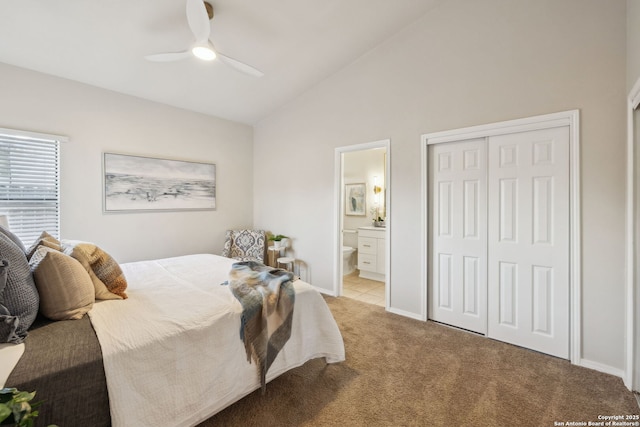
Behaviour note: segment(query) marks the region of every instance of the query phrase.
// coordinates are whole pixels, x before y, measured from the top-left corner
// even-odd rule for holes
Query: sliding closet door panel
[[[484,139],[453,143],[441,144],[430,147],[430,202],[433,214],[431,225],[431,253],[429,281],[429,311],[430,319],[484,334],[486,333],[486,274],[486,152]]]
[[[563,127],[492,137],[488,138],[488,335],[493,338],[564,358],[569,358],[569,128]]]

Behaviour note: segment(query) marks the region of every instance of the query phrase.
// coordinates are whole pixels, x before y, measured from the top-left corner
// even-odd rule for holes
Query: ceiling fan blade
[[[253,67],[223,54],[217,51],[216,52],[221,61],[230,66],[246,74],[256,77],[261,77],[265,74],[257,69]]]
[[[203,0],[187,0],[186,7],[187,20],[190,28],[196,39],[196,44],[201,44],[207,42],[210,32],[210,23],[208,14],[205,6]]]
[[[191,51],[187,50],[188,51],[177,52],[173,52],[153,54],[145,56],[145,59],[156,62],[165,62],[176,61],[180,60],[185,59],[191,56]]]

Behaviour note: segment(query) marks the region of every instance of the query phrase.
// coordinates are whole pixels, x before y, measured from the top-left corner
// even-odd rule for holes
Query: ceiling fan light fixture
[[[216,54],[211,48],[207,46],[203,46],[199,45],[192,48],[192,52],[197,58],[208,61],[214,60],[216,58]]]
[[[222,53],[217,52],[209,38],[210,34],[210,21],[213,16],[213,7],[208,2],[212,0],[186,0],[186,13],[187,23],[194,37],[193,47],[179,52],[169,52],[146,55],[144,58],[150,61],[163,62],[175,61],[190,58],[192,54],[199,59],[209,61],[219,58],[221,62],[241,72],[254,77],[261,77],[265,74],[257,69],[247,64],[232,58]]]

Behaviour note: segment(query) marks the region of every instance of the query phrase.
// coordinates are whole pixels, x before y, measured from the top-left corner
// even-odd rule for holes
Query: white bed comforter
[[[122,268],[128,281],[128,300],[98,301],[89,314],[102,349],[110,403],[113,427],[128,426],[193,426],[261,386],[255,365],[248,362],[243,344],[239,337],[241,306],[227,287],[219,285],[227,279],[233,260],[209,254],[202,254],[123,264]],[[321,295],[308,284],[299,280],[294,283],[296,297],[291,338],[285,345],[268,372],[267,381],[314,358],[325,357],[328,364],[343,361],[345,356],[343,341],[337,325]]]

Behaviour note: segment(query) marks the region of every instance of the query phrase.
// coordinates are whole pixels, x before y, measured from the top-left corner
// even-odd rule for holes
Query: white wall
[[[627,84],[627,90],[629,91],[640,77],[640,2],[637,0],[627,0]]]
[[[121,262],[203,252],[221,253],[226,228],[252,226],[252,195],[253,181],[252,168],[253,132],[251,127],[186,111],[0,63],[0,127],[64,135],[71,139],[61,147],[61,237],[95,242]],[[102,155],[104,151],[118,153],[215,163],[217,167],[217,211],[202,211],[102,214]]]
[[[533,0],[525,1],[499,0],[448,0],[390,39],[256,125],[254,145],[255,170],[255,226],[270,225],[295,238],[297,255],[309,265],[313,285],[329,290],[333,288],[334,250],[334,223],[333,159],[335,147],[391,138],[391,308],[421,316],[420,201],[420,134],[573,109],[581,109],[582,231],[583,358],[607,369],[619,372],[624,368],[624,264],[625,144],[626,0]],[[287,167],[269,174],[266,164],[286,157]]]

